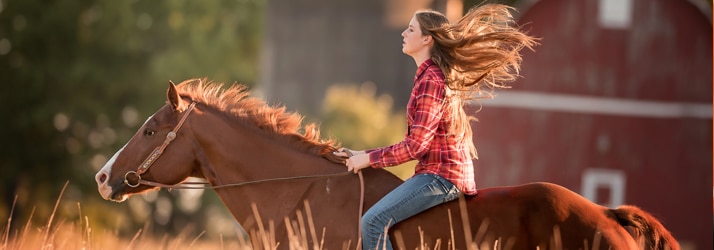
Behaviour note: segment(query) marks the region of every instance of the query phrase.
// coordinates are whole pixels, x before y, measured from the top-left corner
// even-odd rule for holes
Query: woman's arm
[[[381,168],[399,165],[412,160],[418,159],[426,153],[430,146],[443,115],[443,107],[445,95],[445,86],[443,78],[439,71],[429,68],[424,74],[414,87],[412,98],[413,107],[410,114],[413,119],[409,126],[409,132],[405,139],[398,143],[393,145],[373,150],[368,152],[370,159],[370,165],[376,168]]]

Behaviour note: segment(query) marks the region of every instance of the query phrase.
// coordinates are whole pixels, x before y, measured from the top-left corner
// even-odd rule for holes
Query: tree
[[[14,215],[23,218],[28,217],[32,207],[53,203],[65,181],[70,180],[70,193],[89,204],[104,204],[91,201],[98,199],[93,175],[116,150],[133,134],[145,117],[165,103],[164,93],[168,80],[179,82],[188,78],[206,77],[219,82],[240,82],[251,85],[256,79],[263,10],[263,1],[232,1],[224,0],[198,1],[178,0],[156,1],[121,1],[99,0],[55,1],[32,0],[14,1],[0,0],[0,79],[4,108],[0,110],[4,123],[0,135],[4,147],[0,152],[0,167],[4,173],[0,177],[0,219],[6,218],[14,198],[18,197]],[[47,209],[38,209],[34,216],[40,219],[47,216]],[[102,206],[124,209],[128,207],[108,203]]]

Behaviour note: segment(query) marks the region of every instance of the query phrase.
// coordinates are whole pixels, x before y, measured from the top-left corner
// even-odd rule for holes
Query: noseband
[[[176,126],[175,126],[173,130],[168,133],[163,143],[154,150],[143,162],[136,171],[130,171],[125,174],[124,179],[124,183],[130,187],[136,187],[140,185],[142,181],[141,175],[145,173],[152,165],[163,153],[165,149],[176,137],[178,130],[181,128],[188,116],[196,105],[196,102],[192,102],[186,110]],[[127,177],[132,174],[138,179],[136,184],[131,184]]]

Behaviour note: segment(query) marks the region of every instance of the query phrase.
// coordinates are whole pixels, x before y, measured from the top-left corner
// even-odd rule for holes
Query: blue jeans
[[[362,240],[362,250],[387,249],[393,249],[391,242],[386,234],[389,228],[399,222],[437,205],[456,199],[460,196],[460,191],[449,181],[437,175],[429,174],[419,174],[410,178],[385,196],[368,210],[363,216],[361,220]]]

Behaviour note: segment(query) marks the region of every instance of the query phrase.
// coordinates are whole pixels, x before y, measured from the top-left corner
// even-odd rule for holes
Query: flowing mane
[[[342,163],[342,159],[331,154],[340,146],[333,140],[321,140],[320,131],[316,124],[310,123],[302,127],[303,116],[297,113],[287,112],[285,106],[274,107],[267,104],[261,99],[250,96],[247,86],[240,84],[236,84],[227,88],[221,83],[216,83],[203,79],[190,79],[177,84],[181,96],[202,104],[209,106],[238,118],[248,120],[265,132],[271,134],[283,135],[289,143],[293,143],[309,152],[319,155],[335,163]]]

